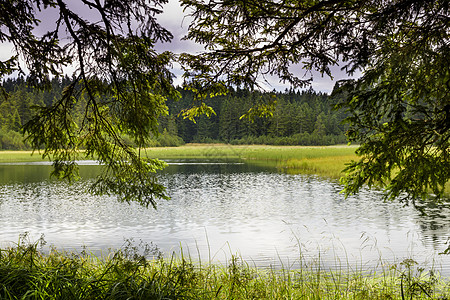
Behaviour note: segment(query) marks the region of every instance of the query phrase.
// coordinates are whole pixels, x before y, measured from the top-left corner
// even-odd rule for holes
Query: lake
[[[235,253],[251,264],[262,267],[299,267],[299,257],[304,262],[319,260],[326,267],[374,268],[386,263],[398,262],[411,257],[426,268],[435,267],[450,276],[450,256],[436,254],[445,249],[450,232],[450,205],[437,206],[430,203],[422,203],[426,216],[416,209],[398,202],[384,202],[379,191],[362,190],[357,196],[346,198],[339,193],[342,188],[338,182],[314,176],[284,174],[273,168],[253,165],[236,161],[204,160],[168,160],[169,167],[159,175],[160,181],[167,186],[171,201],[160,200],[156,211],[136,204],[120,203],[112,196],[92,196],[85,191],[100,167],[93,162],[83,162],[81,168],[82,179],[73,185],[49,179],[50,166],[44,163],[0,164],[0,243],[2,247],[18,241],[19,235],[28,231],[32,240],[37,240],[43,233],[47,242],[59,249],[81,251],[84,247],[96,254],[121,247],[127,239],[156,245],[166,255],[182,251],[196,260],[217,262],[226,264]]]

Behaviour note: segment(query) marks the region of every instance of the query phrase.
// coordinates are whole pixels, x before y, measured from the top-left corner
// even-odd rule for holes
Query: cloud
[[[188,16],[188,12],[184,11],[178,0],[171,0],[163,8],[163,13],[158,16],[158,20],[162,26],[171,31],[175,38],[169,43],[161,44],[160,42],[157,46],[158,51],[168,50],[178,54],[185,52],[192,53],[199,53],[204,50],[204,47],[191,41],[182,40],[182,38],[186,36],[191,18]],[[319,72],[312,72],[304,79],[311,77],[309,75],[313,76],[312,88],[317,91],[328,93],[332,91],[335,84],[338,80],[349,78],[344,71],[341,71],[339,66],[331,67],[333,78],[333,80],[326,75],[322,76]],[[290,88],[290,85],[281,83],[279,79],[275,77],[260,78],[260,83],[268,90],[276,90],[283,91]],[[174,84],[181,84],[182,82],[181,78],[182,72],[181,67],[175,63],[173,71],[177,78]],[[304,72],[300,67],[293,67],[293,73],[302,77]],[[360,77],[359,73],[352,77]]]
[[[174,53],[179,54],[184,52],[191,53],[196,53],[200,52],[204,50],[203,46],[190,41],[183,40],[187,33],[190,22],[190,17],[188,16],[188,12],[183,11],[183,9],[180,4],[178,0],[170,0],[163,8],[163,13],[157,16],[158,22],[172,33],[174,37],[171,43],[157,43],[157,50],[168,50]]]
[[[0,60],[3,61],[4,61],[10,58],[16,54],[14,51],[14,48],[12,44],[8,43],[0,43]]]
[[[178,0],[170,0],[167,4],[163,6],[161,14],[157,15],[158,22],[172,33],[174,37],[170,43],[159,43],[155,46],[157,51],[170,51],[176,54],[187,53],[199,53],[204,51],[204,46],[197,44],[192,41],[182,39],[186,36],[191,19],[188,15],[188,11],[184,11]],[[327,93],[331,92],[337,80],[347,78],[345,72],[341,71],[339,67],[332,67],[334,81],[327,76],[322,76],[317,72],[312,72],[313,78],[312,86],[315,90]],[[37,34],[43,34],[49,30],[54,29],[56,19],[58,18],[58,11],[55,9],[48,9],[42,12],[39,12],[37,17],[42,20],[35,32]],[[98,12],[88,8],[80,2],[70,2],[70,8],[84,17],[91,20],[99,20]],[[269,77],[265,78],[261,78],[261,82],[267,90],[271,90],[275,89],[281,91],[291,88],[288,84],[281,83],[279,79],[275,77]],[[0,43],[0,60],[5,60],[11,57],[14,53],[12,45],[7,43]],[[183,72],[180,65],[175,63],[173,67],[173,72],[176,77],[174,81],[175,85],[182,85],[182,79],[181,77]],[[293,67],[294,74],[303,75],[304,71],[299,68]],[[73,68],[66,68],[65,71],[73,71]]]

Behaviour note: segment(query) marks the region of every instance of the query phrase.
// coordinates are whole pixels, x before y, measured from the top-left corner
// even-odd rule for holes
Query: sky
[[[169,43],[159,44],[155,47],[159,51],[171,51],[177,55],[184,52],[193,53],[199,53],[205,49],[202,46],[191,41],[181,40],[186,34],[189,26],[190,20],[188,12],[184,12],[178,0],[170,0],[163,8],[163,13],[157,16],[159,23],[171,32],[175,38]],[[313,77],[312,88],[317,91],[327,93],[331,92],[337,80],[349,78],[341,69],[338,65],[331,68],[334,77],[333,80],[328,77],[317,72],[312,73]],[[41,20],[40,29],[42,33],[50,29],[54,26],[56,20],[55,11],[50,10],[38,16]],[[260,82],[266,90],[270,91],[274,89],[280,91],[291,88],[289,85],[280,83],[277,77],[267,77],[265,82],[261,80]],[[0,42],[0,60],[8,59],[13,53],[13,49],[11,45]],[[83,15],[85,17],[90,15],[90,10],[86,9],[81,2],[74,2],[70,1],[71,8]],[[172,71],[176,77],[174,81],[174,85],[182,85],[182,72],[180,64],[174,64]],[[297,71],[294,66],[293,74],[303,74],[305,70],[301,70],[299,66]],[[309,74],[305,79],[309,78]]]
[[[174,38],[170,44],[158,45],[158,50],[169,50],[177,54],[185,52],[194,53],[198,53],[204,50],[202,46],[190,41],[186,41],[180,40],[186,35],[189,25],[191,19],[187,16],[189,12],[184,12],[178,1],[179,0],[169,0],[169,3],[165,5],[164,12],[158,16],[159,23],[172,32]],[[322,76],[319,72],[312,72],[313,77],[312,88],[317,91],[328,93],[332,91],[336,81],[343,79],[347,79],[350,77],[343,72],[339,66],[333,66],[331,69],[333,76],[333,80],[326,75]],[[280,83],[278,79],[274,77],[266,78],[269,84],[265,84],[265,88],[270,91],[274,89],[282,91],[289,89],[289,85]],[[182,72],[180,67],[175,64],[173,72],[177,77],[174,83],[179,86],[182,82],[181,76]],[[298,66],[298,71],[294,70],[294,73],[299,74],[303,74],[305,70],[301,70]],[[355,76],[360,76],[357,72]],[[309,78],[309,74],[305,79]]]

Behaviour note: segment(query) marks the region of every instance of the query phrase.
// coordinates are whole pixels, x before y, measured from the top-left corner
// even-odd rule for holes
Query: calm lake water
[[[300,255],[305,263],[319,258],[325,267],[345,266],[374,268],[384,262],[399,262],[406,258],[413,258],[423,266],[442,268],[444,274],[450,275],[450,256],[436,255],[446,248],[446,242],[450,234],[450,208],[423,204],[427,214],[423,215],[412,207],[396,202],[383,202],[379,192],[364,190],[357,196],[346,199],[339,193],[342,187],[336,182],[313,176],[283,174],[274,169],[235,162],[213,161],[169,161],[169,166],[160,176],[160,181],[168,187],[170,201],[159,200],[158,211],[137,205],[117,202],[115,197],[92,196],[85,190],[100,167],[87,162],[81,167],[82,180],[72,185],[48,179],[51,166],[40,164],[0,165],[0,246],[17,242],[21,233],[29,232],[32,240],[37,240],[43,233],[48,244],[60,249],[81,251],[83,246],[93,253],[105,252],[109,248],[120,248],[126,239],[134,239],[137,245],[140,241],[157,245],[166,255],[182,250],[197,260],[227,263],[233,254],[241,255],[248,263],[260,266],[297,267]]]

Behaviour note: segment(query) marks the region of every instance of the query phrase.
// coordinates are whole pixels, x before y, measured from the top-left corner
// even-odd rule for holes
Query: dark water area
[[[370,269],[386,263],[400,262],[411,257],[426,268],[435,267],[450,277],[450,256],[437,255],[447,247],[446,241],[450,235],[450,207],[423,203],[427,215],[423,215],[416,209],[398,202],[384,202],[379,191],[363,190],[357,195],[346,199],[340,192],[342,188],[337,182],[313,176],[283,174],[274,168],[245,164],[238,161],[179,160],[169,162],[169,167],[158,175],[172,199],[168,201],[159,200],[157,211],[134,204],[121,203],[113,196],[92,196],[87,191],[90,182],[102,169],[94,162],[84,162],[80,169],[82,180],[72,184],[49,179],[50,165],[41,163],[13,165],[0,164],[0,246],[10,245],[18,240],[20,233],[29,232],[32,239],[37,240],[43,233],[47,242],[59,249],[81,251],[84,247],[97,254],[121,247],[127,239],[152,243],[167,255],[183,250],[195,260],[220,262],[226,264],[233,255],[238,254],[249,263],[259,266],[298,267],[300,256],[302,262],[320,260],[325,267],[351,266]]]

